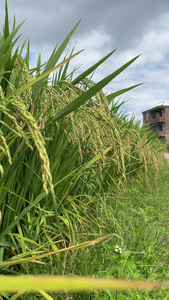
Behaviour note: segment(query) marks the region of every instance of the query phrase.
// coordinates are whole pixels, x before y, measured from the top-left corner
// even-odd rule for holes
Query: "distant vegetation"
[[[9,29],[8,11],[6,3],[5,25],[0,40],[0,203],[0,266],[2,275],[41,274],[86,276],[128,279],[162,279],[164,274],[161,270],[165,260],[160,243],[165,243],[165,232],[160,224],[159,213],[165,215],[165,210],[161,211],[158,199],[154,202],[152,180],[160,187],[159,174],[163,164],[164,146],[158,139],[156,134],[148,131],[132,118],[128,119],[127,115],[121,112],[122,104],[116,98],[137,85],[106,95],[102,90],[106,85],[134,62],[137,56],[96,84],[90,79],[93,72],[112,55],[114,51],[77,77],[75,71],[68,72],[70,60],[77,54],[72,53],[60,63],[60,59],[71,37],[79,24],[77,24],[60,46],[55,48],[48,61],[42,66],[40,54],[35,68],[30,70],[29,63],[30,49],[27,41],[20,47],[16,47],[18,39],[18,31],[22,24],[16,27],[14,19],[11,33]],[[58,294],[57,299],[138,299],[143,294],[130,292],[116,294],[107,290],[103,292],[95,292],[79,294]],[[3,299],[52,299],[56,299],[56,295],[50,296],[40,289],[36,295],[30,296],[19,290],[13,297],[4,292]],[[153,299],[149,294],[143,299]],[[164,299],[165,292],[157,299]],[[150,189],[151,197],[146,193]],[[162,252],[159,258],[159,248]]]

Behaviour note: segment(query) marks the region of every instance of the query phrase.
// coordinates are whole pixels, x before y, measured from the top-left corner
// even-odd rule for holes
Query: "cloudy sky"
[[[21,29],[22,35],[21,44],[26,37],[30,37],[31,53],[32,51],[31,62],[32,65],[36,64],[38,54],[41,53],[44,61],[49,57],[55,45],[61,43],[78,21],[82,18],[81,22],[73,37],[69,45],[70,49],[75,45],[75,50],[77,51],[85,48],[85,51],[72,61],[71,67],[82,65],[80,69],[82,71],[96,62],[112,50],[117,49],[115,53],[100,67],[95,71],[94,80],[99,81],[136,56],[142,54],[133,64],[114,80],[105,88],[105,92],[112,92],[138,83],[145,82],[142,86],[135,89],[121,96],[121,100],[128,100],[123,109],[130,114],[134,113],[137,118],[142,118],[141,112],[154,105],[169,103],[169,0],[163,0],[82,0],[8,0],[9,15],[11,19],[15,15],[17,24],[27,19]],[[4,6],[5,0],[0,0],[0,25],[2,29],[4,17]]]

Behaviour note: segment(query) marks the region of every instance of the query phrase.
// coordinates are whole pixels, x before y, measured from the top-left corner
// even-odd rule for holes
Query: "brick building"
[[[169,105],[158,105],[160,106],[156,106],[148,110],[142,112],[143,116],[143,122],[144,124],[149,126],[150,128],[151,129],[157,132],[158,130],[160,138],[166,140],[167,144],[169,144]]]

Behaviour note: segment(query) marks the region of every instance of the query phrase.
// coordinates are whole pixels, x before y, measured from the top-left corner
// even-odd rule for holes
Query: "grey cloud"
[[[117,48],[121,51],[126,48],[136,45],[143,35],[148,27],[153,23],[154,25],[159,16],[167,11],[169,12],[169,0],[163,0],[160,1],[156,0],[128,0],[130,1],[122,0],[107,0],[103,1],[99,0],[88,0],[84,1],[76,0],[47,0],[26,0],[8,0],[9,13],[11,17],[15,14],[18,23],[27,18],[26,22],[23,26],[22,30],[25,38],[30,35],[31,44],[40,49],[44,44],[47,44],[53,48],[55,44],[60,43],[78,21],[82,17],[82,21],[75,35],[76,36],[83,36],[86,32],[90,32],[92,30],[97,30],[101,28],[104,32],[112,37],[112,43],[110,40],[110,46],[113,48]],[[0,16],[2,21],[3,12],[3,5],[1,4]]]

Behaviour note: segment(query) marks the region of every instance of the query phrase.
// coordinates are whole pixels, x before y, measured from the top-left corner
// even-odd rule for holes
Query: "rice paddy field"
[[[139,83],[107,95],[103,91],[104,87],[140,57],[135,57],[100,81],[96,83],[91,80],[92,73],[112,55],[113,51],[77,77],[75,71],[70,71],[69,63],[78,53],[71,52],[69,56],[63,59],[64,51],[79,23],[72,29],[61,45],[54,49],[48,61],[42,65],[40,54],[36,66],[31,70],[29,64],[30,51],[29,40],[17,48],[18,32],[22,24],[16,26],[15,17],[9,30],[8,10],[6,2],[5,23],[0,38],[0,274],[0,299],[106,299],[168,299],[169,259],[169,239],[168,226],[169,168],[168,161],[164,158],[165,146],[158,138],[158,133],[151,132],[132,117],[130,119],[123,111],[123,101],[119,101],[119,96],[134,88],[139,88]]]

